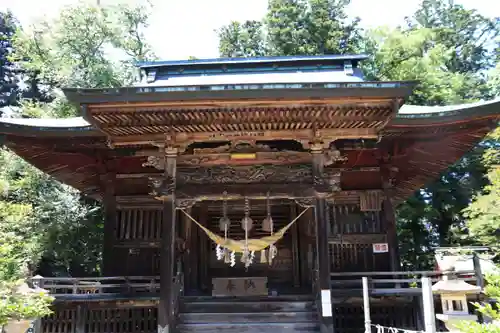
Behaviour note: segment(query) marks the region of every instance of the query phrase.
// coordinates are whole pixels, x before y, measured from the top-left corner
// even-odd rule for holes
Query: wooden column
[[[183,238],[185,241],[185,246],[184,250],[185,252],[183,256],[184,274],[184,290],[191,290],[193,287],[192,280],[193,258],[193,253],[191,252],[193,244],[192,238],[193,224],[191,220],[184,214],[182,218],[183,234]],[[188,214],[192,215],[192,208],[185,208]]]
[[[114,263],[115,259],[113,256],[114,248],[116,237],[117,213],[116,203],[115,188],[116,173],[112,172],[109,172],[101,178],[105,191],[103,201],[104,207],[104,229],[102,270],[104,276],[110,276],[114,275]]]
[[[387,232],[387,239],[389,247],[389,252],[391,263],[391,267],[392,271],[400,271],[400,261],[398,245],[397,234],[396,219],[394,207],[391,200],[392,196],[393,188],[391,179],[394,177],[393,173],[389,166],[383,166],[381,169],[383,189],[383,193],[384,197],[382,205],[384,219],[386,224]]]
[[[164,162],[165,170],[164,179],[161,188],[161,195],[163,199],[163,210],[162,229],[160,245],[160,299],[158,311],[158,333],[169,333],[173,331],[173,291],[174,285],[173,281],[174,277],[175,255],[176,218],[175,201],[176,172],[177,154],[176,149],[166,148]]]
[[[209,268],[211,256],[212,255],[210,247],[211,245],[207,237],[204,233],[200,232],[198,234],[199,247],[200,251],[199,256],[199,260],[200,264],[198,269],[200,288],[202,291],[210,295],[212,290],[212,285],[211,280],[209,274]],[[198,220],[203,226],[208,227],[208,208],[206,204],[202,202],[200,205]]]
[[[322,149],[312,149],[313,167],[312,169],[315,189],[316,190],[315,207],[316,237],[316,264],[318,277],[317,278],[317,287],[320,298],[320,333],[334,333],[331,299],[330,292],[331,288],[330,275],[330,262],[328,245],[329,225],[327,218],[327,211],[326,195],[324,187],[323,175],[324,157]]]
[[[199,277],[199,263],[198,261],[200,257],[200,243],[199,239],[200,235],[200,230],[196,226],[192,226],[191,236],[190,255],[190,261],[189,265],[191,265],[190,270],[190,288],[189,293],[196,296],[200,288]],[[200,207],[198,203],[193,210],[194,217],[199,220],[200,212]]]
[[[293,287],[297,288],[301,287],[300,274],[300,263],[299,242],[298,238],[299,236],[298,227],[298,223],[295,223],[292,227],[291,233],[292,239],[292,256],[293,278]],[[290,208],[290,220],[296,218],[297,214],[296,206],[292,205]]]
[[[297,222],[298,236],[299,248],[298,253],[299,257],[300,279],[300,283],[302,288],[310,285],[310,281],[309,277],[311,268],[308,261],[309,237],[308,230],[309,216],[307,211]]]

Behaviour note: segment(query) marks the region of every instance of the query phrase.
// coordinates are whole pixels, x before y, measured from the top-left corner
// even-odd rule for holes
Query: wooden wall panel
[[[394,327],[404,329],[416,330],[417,326],[417,314],[413,303],[400,303],[402,302],[392,305],[378,305],[372,304],[370,309],[371,311],[371,318],[372,324],[377,325],[377,324],[388,327]],[[364,317],[362,305],[356,305],[334,305],[334,325],[336,333],[359,333],[364,332]],[[372,332],[376,332],[375,328]]]
[[[382,212],[378,211],[363,212],[359,210],[359,205],[331,205],[329,208],[330,222],[330,244],[329,249],[331,260],[331,272],[349,272],[372,271],[390,271],[390,262],[388,253],[373,253],[373,243],[387,242],[386,228]]]
[[[117,242],[135,241],[152,242],[160,240],[161,236],[162,210],[160,209],[122,209],[118,211],[118,219],[116,231],[116,238]]]
[[[117,211],[117,224],[115,230],[115,240],[113,256],[115,260],[112,266],[112,275],[137,276],[150,276],[159,274],[159,255],[158,246],[161,239],[161,229],[163,213],[161,209],[157,209],[147,208],[143,209],[131,208],[122,208]]]
[[[107,308],[87,309],[80,311],[76,309],[56,309],[53,314],[42,319],[42,333],[73,333],[77,332],[92,333],[157,333],[157,307],[140,307],[118,308],[111,305]]]
[[[384,233],[386,227],[381,212],[361,212],[358,205],[331,205],[329,209],[330,215],[331,231],[333,235],[342,234],[365,234]]]
[[[73,333],[75,329],[76,319],[76,309],[60,309],[55,311],[50,315],[42,319],[41,326],[42,333]]]
[[[85,333],[150,333],[157,332],[157,308],[147,307],[142,308],[120,308],[98,309],[90,310],[86,312],[85,327]]]

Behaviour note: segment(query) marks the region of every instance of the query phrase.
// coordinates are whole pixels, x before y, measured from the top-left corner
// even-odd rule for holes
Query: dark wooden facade
[[[160,290],[131,302],[58,302],[56,314],[43,322],[43,332],[143,332],[164,331],[175,326],[178,310],[177,283],[181,281],[185,298],[211,295],[213,277],[267,277],[270,292],[280,295],[309,295],[315,300],[322,290],[335,288],[343,279],[338,273],[400,270],[394,211],[397,205],[459,158],[497,124],[500,112],[499,102],[445,109],[414,109],[404,113],[400,108],[416,83],[410,82],[339,82],[272,84],[267,83],[167,86],[146,84],[140,87],[103,90],[67,89],[67,97],[82,108],[84,119],[71,119],[52,124],[34,126],[28,122],[7,120],[0,125],[5,145],[34,165],[58,179],[103,202],[105,213],[104,272],[106,276],[160,276]],[[249,200],[250,214],[255,224],[250,237],[264,236],[260,226],[266,214],[266,201],[271,201],[271,212],[277,228],[287,224],[305,207],[310,208],[277,244],[278,255],[271,265],[256,261],[247,270],[240,264],[233,268],[215,259],[214,243],[179,209],[184,210],[209,229],[216,232],[222,212],[222,199],[227,200],[232,224],[229,237],[242,239],[243,199]],[[334,299],[333,317],[316,317],[321,332],[358,332],[362,309],[358,299],[348,295],[344,300]],[[376,304],[372,318],[395,317],[406,328],[418,327],[416,300],[410,297],[395,299],[402,305]],[[206,70],[216,66],[238,70],[242,64],[178,64],[146,66],[147,75],[157,71]],[[349,72],[346,59],[328,58],[297,60],[294,66],[305,66],[302,62],[344,73]],[[373,253],[373,243],[388,243],[389,253]],[[355,68],[359,59],[352,58]]]

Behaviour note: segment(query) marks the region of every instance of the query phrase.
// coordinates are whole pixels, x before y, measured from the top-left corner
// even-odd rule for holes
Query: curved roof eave
[[[495,117],[500,117],[500,98],[499,98],[488,101],[482,101],[473,103],[443,106],[429,106],[403,105],[400,109],[397,115],[388,125],[392,127],[400,127],[439,124],[468,120],[472,118]]]
[[[423,125],[438,124],[469,119],[473,117],[483,117],[500,116],[500,98],[490,101],[456,105],[452,106],[425,106],[403,105],[394,119],[390,122],[389,126],[394,127],[407,127]],[[54,135],[103,135],[82,117],[74,117],[72,118],[53,118],[49,119],[29,118],[0,118],[0,133],[7,134],[14,134],[22,136],[31,136],[38,135],[42,133]]]
[[[55,136],[64,136],[69,134],[72,136],[84,136],[95,135],[100,133],[89,123],[82,117],[75,117],[71,118],[0,118],[0,134],[11,134],[21,136],[36,136],[41,134]]]

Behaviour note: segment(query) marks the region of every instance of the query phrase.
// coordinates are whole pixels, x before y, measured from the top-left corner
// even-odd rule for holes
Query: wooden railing
[[[53,296],[57,298],[67,297],[74,298],[98,298],[104,295],[122,295],[126,296],[131,295],[158,295],[160,286],[158,276],[132,276],[128,277],[100,277],[80,278],[62,277],[36,278],[32,279],[33,283],[46,290]]]
[[[50,294],[57,298],[99,298],[105,296],[139,296],[158,297],[160,285],[158,276],[132,276],[128,277],[107,277],[85,278],[56,277],[33,279],[32,281],[42,288],[48,290]],[[365,272],[331,273],[331,289],[336,292],[362,292],[362,277],[368,277],[370,282],[370,289],[372,294],[411,294],[420,292],[420,277],[425,276],[430,277],[433,282],[439,281],[443,277],[443,272],[429,271],[410,271],[406,272]],[[473,284],[476,280],[474,271],[463,271],[454,273],[458,278]],[[177,300],[182,293],[182,274],[178,273],[174,278],[175,294],[173,299]],[[174,304],[174,308],[178,305]]]
[[[420,293],[421,283],[421,277],[430,277],[433,284],[443,278],[443,272],[431,271],[400,271],[398,272],[365,272],[331,273],[331,286],[332,290],[346,290],[353,291],[362,290],[362,277],[369,277],[370,290],[372,294],[386,295],[393,294],[409,294]],[[476,282],[475,271],[460,271],[454,273],[457,279],[463,280],[472,283]]]

